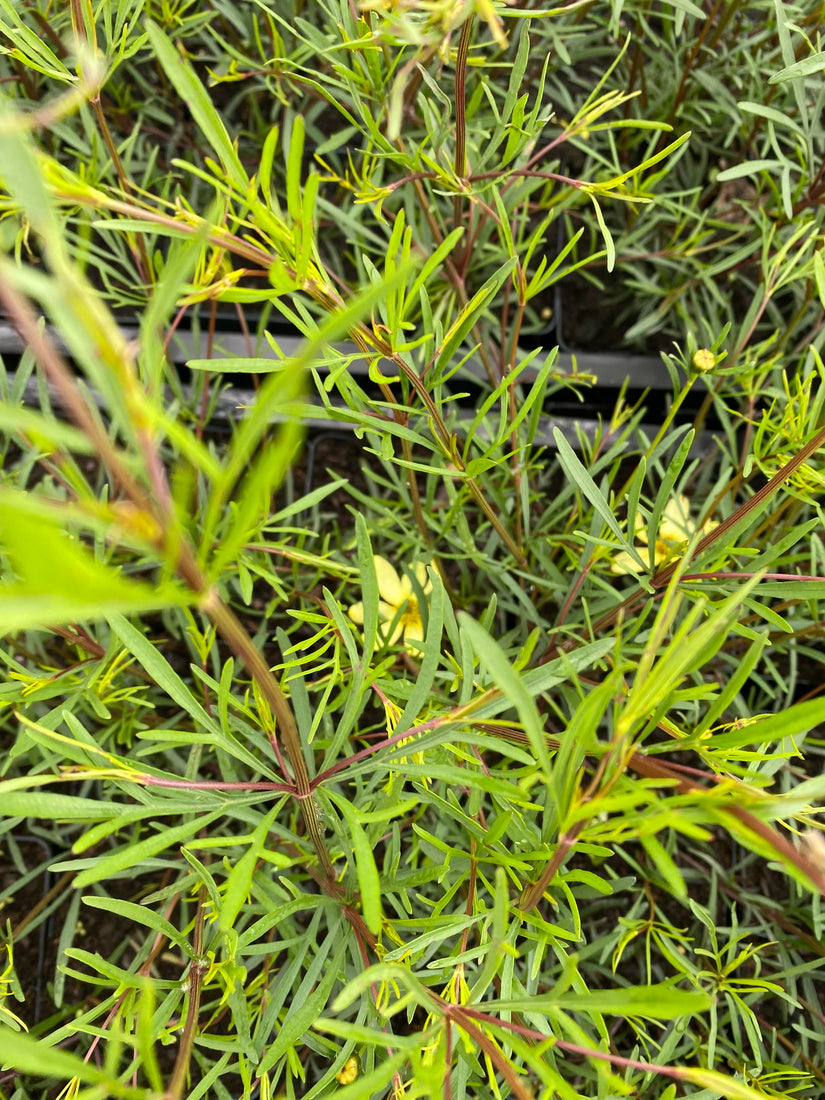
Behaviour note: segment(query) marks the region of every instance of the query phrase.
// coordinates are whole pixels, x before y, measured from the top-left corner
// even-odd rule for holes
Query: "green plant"
[[[562,390],[585,398],[593,380],[520,343],[555,284],[583,270],[628,263],[618,212],[649,206],[648,231],[691,213],[685,181],[677,202],[658,190],[686,165],[682,104],[713,101],[715,85],[688,80],[714,22],[745,11],[669,5],[652,21],[652,44],[692,42],[668,110],[617,84],[626,65],[661,89],[662,60],[639,32],[624,46],[596,34],[619,24],[590,3],[540,14],[478,5],[328,3],[303,8],[111,4],[56,13],[61,56],[33,34],[49,10],[1,3],[11,90],[0,115],[4,232],[0,301],[27,350],[0,382],[5,453],[0,502],[4,682],[0,701],[11,737],[0,789],[5,833],[25,821],[59,846],[52,911],[60,926],[52,1015],[27,1033],[2,1029],[0,1088],[19,1100],[81,1089],[120,1097],[283,1096],[754,1097],[822,1093],[815,1029],[787,1038],[788,1020],[819,1017],[819,902],[825,883],[817,819],[823,573],[820,448],[825,439],[814,293],[822,293],[815,209],[795,226],[758,217],[762,303],[741,320],[691,245],[712,310],[697,296],[662,367],[673,383],[670,410],[651,438],[623,401],[595,437],[543,439],[545,413]],[[302,495],[289,488],[308,415],[351,427],[363,461],[363,487],[336,477]],[[216,317],[220,304],[258,309],[248,357],[220,357]],[[757,64],[786,60],[802,130],[817,142],[801,69],[788,59],[790,12],[776,5],[779,53],[769,41]],[[183,315],[206,303],[207,338],[183,381],[166,354]],[[214,414],[222,373],[255,375],[257,387],[227,440]],[[720,426],[712,454],[698,452],[695,432],[712,409]],[[138,307],[139,340],[129,343],[115,321],[125,304]],[[116,920],[110,950],[85,937],[105,913]],[[563,94],[546,58],[550,43],[574,76]],[[678,420],[692,389],[707,395],[694,427]],[[788,287],[801,303],[788,322],[769,303]],[[159,125],[177,156],[161,165],[150,136]],[[282,320],[304,339],[295,356],[282,351]],[[639,3],[621,17],[646,31],[654,17]],[[583,224],[555,251],[550,234],[577,219]],[[137,114],[127,139],[114,126],[130,109]]]

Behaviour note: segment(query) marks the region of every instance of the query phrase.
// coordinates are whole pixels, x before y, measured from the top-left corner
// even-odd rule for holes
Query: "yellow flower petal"
[[[416,618],[406,624],[404,632],[404,637],[405,641],[409,640],[424,642],[423,624],[420,617],[416,616]]]
[[[695,527],[690,518],[690,507],[688,498],[683,494],[679,494],[678,496],[669,500],[663,512],[658,535],[658,540],[671,543],[676,543],[688,540],[694,531]]]
[[[424,594],[429,594],[432,590],[432,584],[427,571],[427,565],[423,562],[417,562],[414,567],[413,572]]]
[[[358,625],[364,625],[364,607],[362,602],[359,602],[351,606],[350,606],[347,613],[351,620]]]
[[[397,608],[402,604],[409,594],[409,582],[407,578],[408,587],[406,592],[396,570],[387,559],[379,555],[374,555],[373,560],[377,578],[380,596],[385,602]]]
[[[626,551],[621,551],[613,560],[610,568],[612,573],[619,574],[631,573],[637,576],[641,571],[635,559]],[[644,553],[642,556],[644,561]]]
[[[378,632],[382,643],[388,645],[394,644],[400,640],[404,632],[404,625],[400,618],[399,618],[392,630],[387,633],[390,625],[390,620],[385,621],[384,623],[380,624]]]

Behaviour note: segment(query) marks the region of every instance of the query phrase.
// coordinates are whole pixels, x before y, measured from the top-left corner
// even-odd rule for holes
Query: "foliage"
[[[108,0],[98,6],[0,2],[4,84],[0,115],[1,304],[26,351],[0,373],[3,717],[2,832],[23,888],[41,869],[23,867],[17,840],[25,830],[50,842],[51,889],[0,949],[0,1095],[18,1100],[73,1094],[134,1098],[263,1097],[754,1097],[823,1094],[819,1044],[823,846],[816,808],[822,797],[823,468],[822,56],[811,11],[789,4],[575,3],[553,11],[471,2],[248,4]],[[676,338],[661,364],[673,386],[668,411],[652,433],[624,398],[595,435],[549,435],[546,417],[562,394],[586,401],[592,379],[533,346],[561,287],[612,278],[634,323],[627,339]],[[349,475],[296,488],[308,419],[351,431]],[[58,939],[48,1018],[32,1020],[18,974],[21,946],[48,923]],[[218,412],[226,382],[253,377],[230,433]],[[248,354],[222,355],[219,321],[228,311],[248,333]],[[185,328],[191,349],[183,372],[172,348]],[[703,398],[692,424],[682,414],[694,392]],[[712,448],[699,443],[713,416]]]

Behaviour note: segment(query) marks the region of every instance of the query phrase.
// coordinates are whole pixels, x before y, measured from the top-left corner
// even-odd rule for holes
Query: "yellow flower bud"
[[[708,349],[704,348],[696,351],[692,358],[692,364],[695,369],[703,373],[711,371],[716,364],[716,357],[713,352]]]
[[[336,1080],[342,1085],[349,1085],[357,1079],[359,1072],[359,1065],[358,1060],[355,1056],[351,1056],[340,1071],[335,1076]]]

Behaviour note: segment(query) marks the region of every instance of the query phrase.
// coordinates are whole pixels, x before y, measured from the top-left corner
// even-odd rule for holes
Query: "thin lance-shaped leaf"
[[[406,965],[378,963],[368,967],[355,976],[336,997],[332,1005],[333,1012],[341,1013],[370,990],[373,985],[378,986],[385,981],[390,988],[394,984],[407,989],[415,1003],[431,1011],[438,1002],[437,996],[427,989]]]
[[[35,513],[26,496],[5,490],[0,495],[0,538],[5,546],[18,580],[0,587],[0,634],[51,624],[64,624],[92,618],[101,618],[116,612],[140,612],[192,602],[193,596],[177,586],[166,583],[157,588],[125,578],[115,569],[94,557],[81,543],[74,541],[58,526],[41,513]]]
[[[94,861],[92,865],[79,872],[74,881],[74,886],[79,889],[97,882],[119,877],[121,873],[170,848],[175,847],[202,829],[206,830],[216,820],[225,813],[225,808],[193,818],[176,827],[162,829],[137,843],[128,843],[104,859]]]
[[[767,1094],[760,1089],[754,1088],[742,1081],[736,1080],[726,1075],[713,1070],[691,1067],[675,1067],[672,1075],[697,1086],[708,1094],[724,1097],[728,1100],[765,1100]]]
[[[216,201],[193,236],[188,237],[182,241],[171,241],[162,273],[156,282],[140,321],[140,343],[139,362],[142,368],[142,377],[149,396],[157,401],[162,392],[163,376],[166,353],[161,334],[169,318],[175,310],[178,300],[204,252],[210,227],[219,223],[219,205]]]
[[[294,116],[287,151],[286,180],[287,203],[288,213],[294,222],[300,222],[302,210],[301,195],[301,172],[303,160],[304,140],[304,120],[301,114]]]
[[[13,109],[8,99],[0,97],[0,181],[25,213],[34,228],[43,240],[52,263],[59,262],[64,255],[63,239],[55,206],[49,194],[30,141],[23,131],[24,120],[22,115]]]
[[[558,452],[559,461],[570,479],[577,486],[624,548],[643,569],[647,568],[634,546],[627,540],[618,521],[604,496],[598,488],[590,475],[558,428],[554,428],[554,436]]]
[[[57,448],[63,448],[77,454],[85,454],[94,453],[94,446],[87,436],[80,430],[55,418],[21,406],[0,402],[0,431],[7,433],[17,432],[27,437],[33,446],[47,452]]]
[[[281,483],[294,458],[303,434],[303,426],[296,418],[290,417],[279,429],[272,443],[262,448],[252,467],[243,480],[231,505],[233,516],[230,528],[223,536],[210,564],[213,577],[219,575],[225,567],[235,559],[242,546],[258,535],[259,526],[270,516],[272,495]],[[297,372],[284,379],[282,399],[285,403],[296,397],[303,381],[301,373]]]
[[[718,609],[694,630],[695,623],[703,613],[703,602],[694,605],[665,649],[657,660],[651,641],[645,649],[624,707],[616,723],[617,732],[627,733],[637,722],[642,721],[656,710],[676,687],[683,677],[709,660],[724,643],[740,606],[758,582],[757,576],[720,605]],[[659,625],[666,622],[672,601],[664,601],[651,638],[660,636]]]
[[[376,936],[380,931],[382,918],[381,895],[381,882],[372,847],[366,832],[360,822],[358,812],[352,804],[329,788],[324,788],[324,794],[338,807],[346,821],[350,832],[364,920],[369,930]]]
[[[233,867],[228,878],[220,909],[219,920],[219,927],[222,932],[227,932],[234,927],[235,922],[248,896],[257,863],[266,844],[268,834],[273,822],[281,810],[280,805],[276,805],[262,820],[252,835],[248,848]]]
[[[820,301],[825,309],[825,260],[823,256],[824,249],[820,248],[813,256],[813,263],[815,279],[818,293]]]
[[[257,1072],[262,1075],[272,1068],[283,1055],[297,1044],[327,1006],[330,994],[336,982],[342,962],[348,948],[347,937],[343,936],[340,940],[334,957],[323,966],[323,972],[314,988],[302,998],[297,997],[288,1009],[286,1018],[278,1031],[277,1037],[267,1051],[261,1063],[257,1068]]]
[[[751,743],[768,743],[797,737],[809,731],[822,722],[825,706],[821,699],[812,699],[794,705],[776,714],[758,718],[740,729],[736,727],[732,728],[729,733],[720,733],[714,736],[712,746],[735,747]],[[765,810],[769,811],[772,803],[768,800],[765,804]]]
[[[359,693],[365,672],[369,668],[370,658],[374,651],[378,628],[380,594],[371,542],[366,520],[360,511],[356,516],[356,527],[357,558],[361,583],[363,614],[364,661],[357,664],[356,677],[351,689],[353,694]]]
[[[427,634],[424,644],[424,652],[419,672],[405,708],[396,726],[396,732],[401,732],[415,721],[421,708],[430,694],[436,672],[441,656],[441,638],[443,625],[445,596],[443,584],[439,575],[434,569],[430,569],[432,590],[429,601]]]
[[[621,988],[595,990],[584,992],[552,993],[490,1002],[497,1011],[534,1012],[556,1008],[588,1014],[615,1014],[621,1016],[665,1020],[693,1014],[707,1010],[713,1004],[710,994],[699,991],[678,989],[668,982],[647,986],[629,986]]]
[[[186,365],[190,370],[207,371],[211,373],[226,372],[237,374],[245,373],[254,374],[261,374],[283,371],[283,362],[273,357],[223,357],[221,358],[196,358],[186,360]]]
[[[450,232],[426,260],[405,297],[400,320],[403,321],[410,309],[418,303],[420,289],[424,287],[430,275],[440,267],[443,262],[453,250],[464,234],[464,227],[458,227]]]
[[[84,904],[90,907],[116,913],[132,922],[136,922],[150,928],[164,936],[172,943],[179,947],[189,958],[194,958],[194,953],[187,937],[159,913],[146,906],[114,898],[89,895],[82,898]]]
[[[8,780],[0,785],[0,794],[4,817],[29,817],[47,819],[55,821],[88,821],[106,820],[130,814],[135,810],[133,805],[109,801],[104,803],[100,800],[40,791],[22,791],[14,789],[14,783],[33,782],[29,777],[22,777],[18,780]],[[34,778],[55,781],[56,776]]]
[[[144,635],[121,615],[112,614],[107,617],[111,627],[127,648],[132,653],[155,682],[168,694],[171,699],[195,720],[199,726],[221,736],[221,729],[194,697],[190,689],[159,651]]]
[[[544,733],[542,721],[534,700],[519,674],[510,663],[502,648],[478,623],[462,611],[457,617],[462,631],[468,637],[473,649],[490,673],[501,692],[516,709],[536,758],[548,779],[552,778],[553,770]]]
[[[595,194],[590,193],[589,196],[592,202],[597,222],[601,231],[605,247],[606,269],[609,273],[614,270],[616,254],[615,249],[615,244],[611,233],[607,225],[600,205]]]
[[[104,1093],[125,1100],[144,1100],[147,1091],[142,1087],[138,1088],[121,1083],[106,1071],[70,1052],[48,1046],[44,1041],[27,1034],[19,1033],[0,1025],[0,1058],[4,1067],[16,1069],[19,1073],[36,1075],[38,1079],[52,1077],[60,1079],[75,1080],[102,1087]]]
[[[583,189],[589,193],[595,192],[602,194],[609,192],[628,179],[650,168],[677,150],[691,138],[691,132],[687,131],[674,141],[638,165],[616,177],[594,184],[586,184]],[[639,196],[632,196],[638,201]]]
[[[768,81],[770,85],[778,84],[784,81],[806,77],[825,70],[825,51],[820,51],[802,59],[772,75]]]
[[[477,322],[489,303],[498,291],[515,266],[517,258],[511,256],[485,283],[464,306],[456,319],[445,334],[442,344],[437,353],[436,370],[450,361],[454,353]]]
[[[150,43],[167,76],[177,92],[187,105],[197,125],[218,157],[224,169],[240,191],[245,192],[249,180],[223,122],[211,101],[203,85],[191,65],[173,45],[158,25],[151,20],[146,21],[146,30]]]

